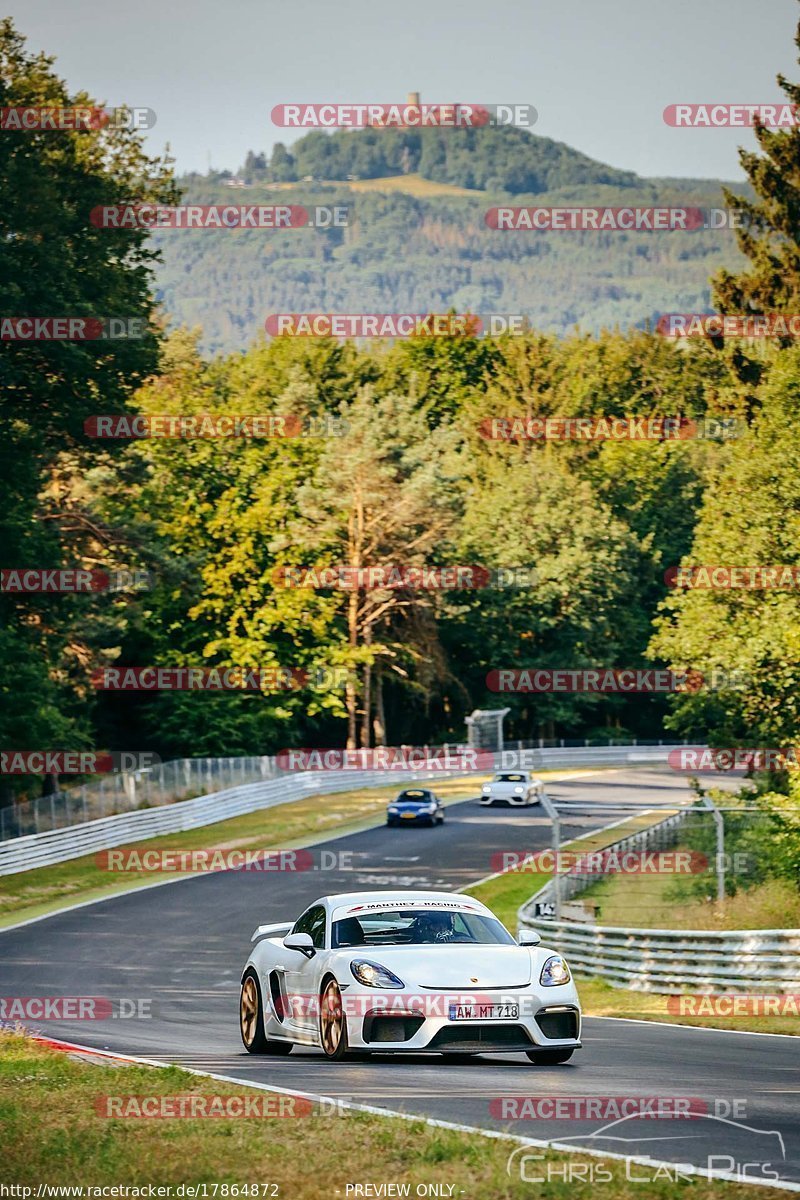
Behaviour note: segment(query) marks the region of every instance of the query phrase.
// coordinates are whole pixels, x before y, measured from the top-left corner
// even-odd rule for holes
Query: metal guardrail
[[[535,904],[550,901],[554,893],[550,882],[518,909],[518,927],[537,931],[548,942],[559,946],[577,973],[602,978],[614,986],[655,993],[673,994],[687,989],[786,994],[800,991],[800,929],[775,929],[732,931],[680,930],[604,926],[533,917]],[[700,811],[693,808],[603,848],[609,851],[621,851],[635,847],[652,849],[675,843],[679,823]],[[595,876],[569,874],[561,877],[561,889],[574,896],[597,880]]]
[[[535,929],[550,943],[562,950],[576,973],[603,978],[614,986],[649,992],[671,994],[692,988],[702,991],[720,991],[786,994],[800,992],[800,930],[707,931],[661,930],[574,925],[564,922],[526,920],[522,927]]]
[[[159,806],[279,776],[283,773],[274,756],[253,756],[198,758],[173,760],[151,767],[113,773],[63,790],[21,801],[0,808],[0,842],[11,838],[46,832],[121,813]],[[589,748],[589,740],[517,741],[508,744],[507,752],[512,754],[530,750],[534,753]],[[630,745],[657,745],[646,741],[639,743],[634,738]],[[612,741],[597,749],[616,747]]]
[[[0,843],[0,875],[12,874],[65,861],[132,842],[200,827],[277,805],[296,801],[313,794],[324,794],[383,785],[394,787],[413,780],[435,779],[465,775],[463,770],[414,772],[393,770],[355,771],[284,772],[273,778],[158,807],[114,815],[63,828],[14,838]],[[664,762],[673,746],[627,746],[533,749],[539,760],[531,765],[534,769],[589,766],[623,766]],[[497,754],[494,763],[502,766],[502,756]]]
[[[17,838],[0,844],[0,875],[12,874],[65,861],[132,842],[197,828],[279,805],[294,802],[315,794],[325,794],[377,786],[388,782],[387,772],[320,772],[286,774],[276,779],[235,788],[157,808],[119,814],[59,830]],[[403,775],[405,781],[443,777],[441,772],[410,772]]]
[[[17,837],[60,829],[120,813],[155,807],[274,777],[280,773],[273,758],[266,756],[174,759],[150,768],[111,773],[94,781],[77,785],[66,790],[21,801],[0,809],[0,842]]]

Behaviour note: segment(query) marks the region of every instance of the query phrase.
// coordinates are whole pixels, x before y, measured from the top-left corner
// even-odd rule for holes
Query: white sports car
[[[296,921],[259,926],[251,938],[256,944],[241,975],[240,1026],[243,1043],[249,1053],[288,1054],[294,1044],[319,1047],[329,1059],[341,1059],[350,1051],[434,1053],[465,1057],[481,1053],[524,1052],[534,1064],[564,1063],[580,1045],[580,1004],[568,966],[560,954],[539,944],[539,934],[522,930],[519,945],[487,907],[471,896],[433,891],[343,893],[318,899]]]
[[[492,782],[483,785],[480,798],[480,803],[487,806],[498,804],[513,806],[526,806],[540,804],[544,788],[543,782],[530,771],[504,771],[496,774]]]

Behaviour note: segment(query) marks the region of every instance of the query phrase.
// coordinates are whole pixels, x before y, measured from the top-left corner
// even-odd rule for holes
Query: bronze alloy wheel
[[[258,1022],[259,1006],[256,982],[252,975],[248,975],[245,979],[242,986],[240,1004],[240,1025],[242,1040],[246,1048],[250,1048],[255,1041]]]
[[[327,1058],[338,1060],[346,1055],[348,1048],[346,1020],[344,1015],[341,991],[335,979],[329,978],[323,987],[320,1003],[320,1039],[322,1049]]]

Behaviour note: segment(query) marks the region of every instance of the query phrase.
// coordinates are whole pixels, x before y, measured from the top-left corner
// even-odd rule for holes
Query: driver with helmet
[[[423,912],[415,919],[414,928],[415,941],[423,943],[438,942],[448,942],[454,940],[455,931],[453,914],[449,912],[437,911]]]

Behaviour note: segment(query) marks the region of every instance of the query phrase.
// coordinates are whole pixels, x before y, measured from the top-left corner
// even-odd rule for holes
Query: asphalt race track
[[[782,1180],[800,1184],[800,1040],[597,1018],[584,1020],[583,1047],[568,1064],[550,1068],[533,1066],[523,1055],[478,1057],[467,1063],[449,1063],[443,1057],[382,1056],[329,1064],[319,1052],[296,1047],[287,1058],[256,1058],[244,1053],[238,1031],[238,985],[255,925],[296,916],[320,894],[365,889],[420,887],[456,889],[493,872],[492,855],[507,850],[540,849],[550,845],[550,826],[539,810],[480,809],[475,800],[448,807],[446,824],[440,829],[372,829],[324,843],[314,849],[352,853],[351,868],[275,873],[223,872],[133,892],[0,933],[0,993],[4,996],[91,996],[148,1000],[151,1018],[41,1023],[42,1032],[90,1046],[172,1062],[254,1082],[344,1099],[459,1123],[612,1152],[707,1167],[709,1155],[742,1163],[769,1163]],[[503,1096],[622,1097],[629,1095],[701,1098],[728,1119],[630,1120],[594,1137],[607,1121],[563,1119],[502,1121],[490,1115],[490,1100]],[[553,798],[614,802],[636,799],[666,805],[685,793],[685,782],[671,773],[646,769],[608,772],[552,782],[547,787]],[[604,811],[596,817],[563,821],[563,839],[625,815]],[[727,1105],[735,1100],[746,1103],[736,1116]],[[749,1172],[762,1178],[760,1165]]]

